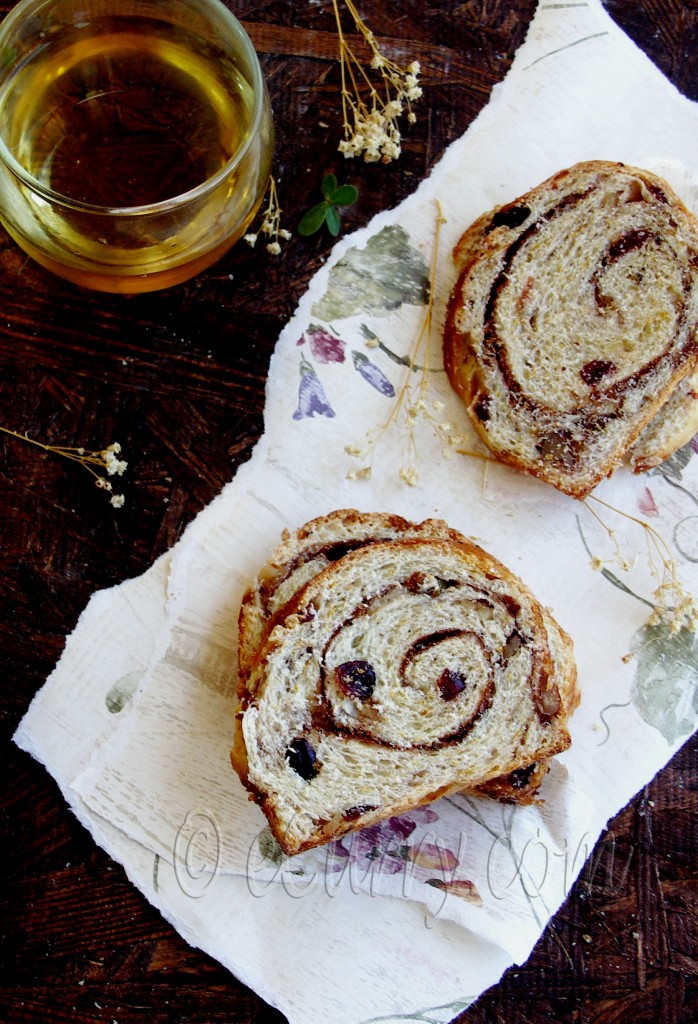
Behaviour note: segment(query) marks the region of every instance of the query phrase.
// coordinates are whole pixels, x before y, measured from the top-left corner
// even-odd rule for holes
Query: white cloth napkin
[[[661,556],[648,556],[648,529],[601,504],[577,502],[532,479],[458,452],[479,447],[440,366],[439,326],[455,274],[449,252],[464,228],[487,208],[509,201],[555,171],[584,158],[619,160],[658,171],[698,212],[698,108],[675,90],[606,15],[597,0],[581,4],[541,4],[511,70],[479,117],[412,197],[337,244],[278,341],[269,372],[264,435],[248,464],[145,575],[92,597],[54,671],[17,730],[16,742],[47,766],[78,817],[185,939],[216,958],[296,1024],[452,1019],[515,962],[523,962],[569,890],[609,818],[665,764],[698,724],[698,654],[693,633],[648,624]],[[284,859],[230,767],[237,613],[243,589],[279,539],[280,532],[339,506],[396,512],[414,520],[437,515],[473,538],[522,577],[574,638],[583,698],[572,724],[573,748],[556,761],[537,806],[522,809],[457,795],[319,851]],[[649,523],[666,542],[685,589],[695,590],[698,556],[698,461],[689,445],[663,468],[641,478],[620,470],[594,493],[610,506]],[[425,377],[404,367],[425,322],[439,212],[443,214],[435,279],[431,344],[423,336],[416,361],[431,368]]]

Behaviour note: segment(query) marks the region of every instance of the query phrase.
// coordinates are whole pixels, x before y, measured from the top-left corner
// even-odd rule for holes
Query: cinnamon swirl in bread
[[[534,774],[537,764],[569,746],[567,721],[578,700],[572,642],[520,581],[484,551],[457,535],[376,541],[349,551],[317,572],[280,610],[251,667],[239,709],[232,761],[244,784],[264,810],[277,841],[287,854],[299,852],[451,792],[484,785],[511,773]]]
[[[245,688],[251,667],[265,638],[279,613],[301,588],[321,570],[356,548],[379,541],[423,537],[458,537],[442,520],[428,520],[419,524],[412,523],[399,516],[386,513],[364,513],[354,509],[340,509],[310,521],[292,533],[285,532],[281,541],[244,595],[238,620],[238,666],[239,688]]]
[[[460,395],[481,438],[501,461],[538,477],[573,496],[584,497],[624,459],[636,441],[640,454],[630,460],[638,471],[666,457],[687,439],[679,421],[687,409],[695,417],[689,388],[676,409],[666,407],[683,381],[698,371],[698,222],[663,180],[646,171],[618,163],[591,160],[558,173],[520,198],[479,218],[464,235],[454,253],[461,272],[450,301],[444,340],[444,362],[453,388]],[[660,438],[641,436],[655,416]],[[643,456],[645,442],[652,445],[651,454]]]
[[[310,521],[292,533],[285,531],[281,541],[244,595],[238,620],[238,696],[241,701],[249,701],[251,694],[249,688],[250,671],[265,639],[283,613],[284,608],[305,584],[324,568],[350,551],[384,540],[405,540],[431,537],[468,541],[441,520],[431,519],[418,524],[393,514],[360,512],[354,509],[340,509]],[[502,801],[528,805],[534,800],[550,766],[549,758],[488,783],[480,791]]]

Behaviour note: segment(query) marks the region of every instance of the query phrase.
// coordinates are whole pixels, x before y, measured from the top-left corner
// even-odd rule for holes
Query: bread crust
[[[570,744],[567,719],[579,699],[571,640],[519,579],[476,545],[459,536],[381,541],[353,550],[319,572],[289,601],[259,652],[237,720],[233,763],[242,780],[266,814],[275,837],[287,854],[299,852],[451,792],[479,785],[557,754]],[[460,703],[433,689],[433,678],[458,663],[460,643],[477,666]],[[343,675],[357,651],[376,664],[376,696],[343,689]],[[506,706],[517,716],[526,708],[516,743],[500,720]],[[497,736],[500,753],[479,757],[472,736]],[[474,635],[483,614],[483,639]],[[525,663],[530,679],[519,674]],[[405,706],[402,690],[411,696]]]
[[[569,495],[582,498],[615,469],[647,425],[668,401],[681,381],[698,368],[698,221],[661,178],[641,169],[604,161],[587,161],[560,172],[506,206],[483,215],[464,233],[453,254],[461,271],[449,302],[444,334],[444,364],[452,386],[462,399],[478,434],[501,462],[548,482]]]
[[[689,443],[698,432],[698,371],[694,371],[683,379],[666,402],[645,428],[631,447],[627,455],[627,460],[634,472],[641,473],[653,469],[665,461],[680,448]]]
[[[430,519],[420,523],[414,523],[392,513],[363,512],[351,508],[336,510],[313,519],[293,532],[284,531],[281,540],[244,595],[238,621],[238,697],[243,706],[253,697],[249,687],[250,673],[266,639],[276,623],[290,612],[289,604],[309,580],[343,553],[382,540],[427,537],[443,537],[467,543],[466,538],[439,519]],[[509,780],[505,775],[474,791],[505,802],[525,805],[533,802],[550,767],[550,760],[544,757],[533,766],[517,772]],[[236,769],[241,776],[246,774],[244,748],[238,718],[235,730],[234,755]],[[558,628],[551,620],[549,631]]]

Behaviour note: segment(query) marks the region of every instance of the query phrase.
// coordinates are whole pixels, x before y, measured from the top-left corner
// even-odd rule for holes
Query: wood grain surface
[[[165,1024],[283,1024],[284,1019],[212,960],[190,948],[153,909],[71,815],[50,775],[9,741],[24,711],[52,668],[91,593],[144,572],[249,457],[262,429],[265,374],[277,336],[331,245],[327,234],[291,241],[276,261],[242,244],[197,279],[163,292],[130,298],[92,293],[62,282],[36,266],[0,231],[0,424],[53,444],[100,448],[118,439],[129,462],[124,509],[113,511],[83,469],[0,434],[0,669],[3,750],[0,1022],[7,1024]],[[458,1020],[464,1024],[529,1024],[555,1021],[594,1024],[685,1024],[698,1020],[698,744],[694,738],[638,797],[612,821],[597,850],[525,966],[513,969]],[[508,69],[535,8],[534,0],[360,0],[360,11],[394,54],[423,61],[425,92],[399,161],[387,167],[344,162],[336,151],[341,125],[334,29],[330,0],[227,0],[258,47],[272,97],[277,133],[275,170],[289,227],[317,198],[322,173],[331,169],[359,186],[360,200],[344,217],[347,232],[412,192],[450,143],[463,133]],[[698,100],[698,6],[695,0],[608,0],[607,10],[687,96]]]

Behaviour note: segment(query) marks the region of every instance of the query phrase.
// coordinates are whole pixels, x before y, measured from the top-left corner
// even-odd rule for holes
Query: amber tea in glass
[[[45,267],[79,284],[107,291],[141,292],[176,284],[210,265],[244,233],[263,198],[271,168],[272,128],[268,97],[254,49],[239,23],[219,0],[22,0],[0,26],[0,220],[19,245]]]

